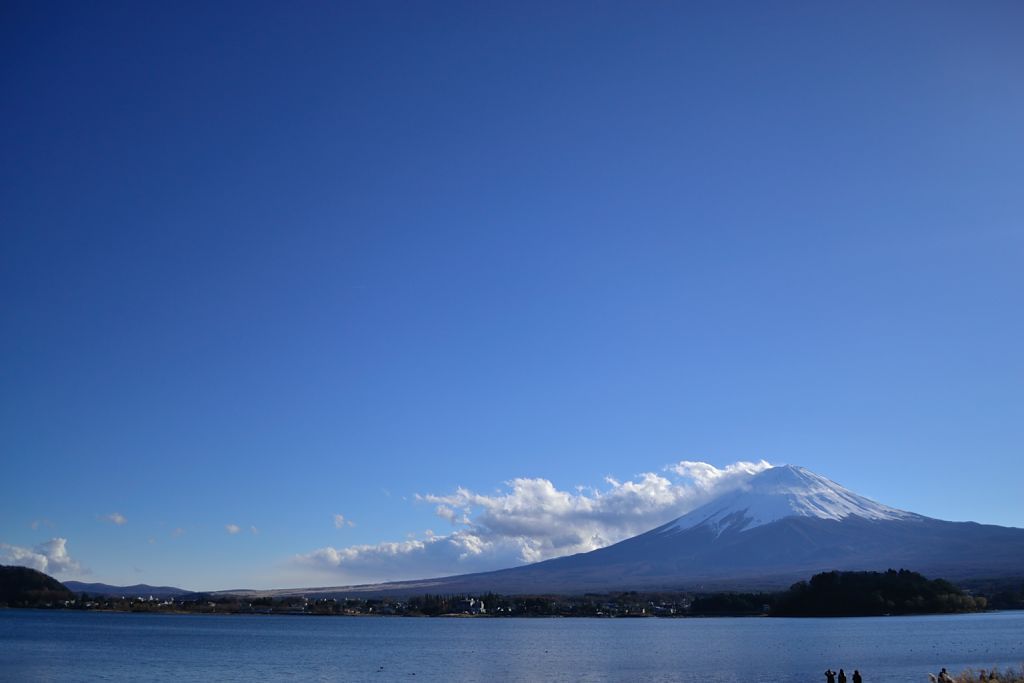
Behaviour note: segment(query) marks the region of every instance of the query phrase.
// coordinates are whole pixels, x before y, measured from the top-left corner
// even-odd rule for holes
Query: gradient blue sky
[[[57,575],[120,583],[171,583],[192,588],[299,585],[332,581],[293,562],[307,552],[451,533],[452,526],[415,494],[452,494],[458,486],[491,495],[516,477],[546,478],[561,492],[582,484],[602,491],[684,459],[724,466],[742,459],[800,464],[887,504],[940,518],[1024,526],[1024,224],[1024,5],[1015,2],[717,3],[89,3],[5,2],[0,10],[1,146],[0,351],[0,541],[10,552],[60,537],[81,569]]]

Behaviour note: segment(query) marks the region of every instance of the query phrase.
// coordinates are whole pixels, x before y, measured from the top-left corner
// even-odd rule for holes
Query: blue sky
[[[7,551],[44,555],[61,578],[218,588],[321,584],[437,573],[503,563],[603,542],[684,508],[707,483],[681,462],[800,464],[884,503],[935,517],[1024,527],[1020,483],[1024,478],[1024,266],[1024,52],[1020,3],[309,3],[299,9],[276,3],[7,3],[0,12],[2,248],[0,252],[0,542]],[[501,552],[472,547],[422,563],[399,564],[483,518],[496,530],[519,510],[552,512],[498,537]],[[596,508],[604,521],[569,542],[534,539],[555,509]],[[368,553],[374,562],[346,570],[346,559]]]

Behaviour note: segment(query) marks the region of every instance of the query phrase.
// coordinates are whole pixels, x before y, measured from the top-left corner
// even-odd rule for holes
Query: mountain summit
[[[738,531],[748,530],[792,516],[807,517],[840,521],[850,517],[872,520],[907,520],[921,517],[876,502],[855,493],[826,478],[802,467],[788,465],[770,468],[755,475],[742,488],[725,494],[658,529],[662,532],[679,531],[703,526],[719,534],[731,529]]]

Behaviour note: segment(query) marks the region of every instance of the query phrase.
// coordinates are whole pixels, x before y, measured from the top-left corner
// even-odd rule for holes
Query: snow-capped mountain
[[[859,495],[822,476],[797,466],[780,466],[759,472],[743,485],[670,522],[645,533],[598,550],[499,571],[372,586],[316,589],[321,595],[492,592],[508,594],[571,593],[620,590],[683,590],[776,589],[827,570],[881,570],[904,567],[932,577],[950,579],[1024,577],[1024,529],[939,520],[895,509]]]
[[[765,470],[740,489],[726,494],[661,527],[660,532],[671,532],[703,526],[719,534],[731,529],[742,531],[751,529],[792,516],[834,520],[838,521],[851,517],[873,520],[910,520],[919,516],[881,504],[859,495],[822,476],[801,467],[786,465]]]

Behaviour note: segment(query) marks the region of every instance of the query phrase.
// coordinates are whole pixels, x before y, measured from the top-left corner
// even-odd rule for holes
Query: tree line
[[[772,616],[864,616],[974,612],[989,609],[1024,609],[1024,581],[1007,579],[972,583],[968,592],[942,579],[931,580],[907,569],[879,572],[824,572],[792,585],[788,590],[776,592],[723,592],[699,594],[684,592],[644,592],[628,591],[602,594],[564,595],[418,595],[404,598],[298,597],[248,599],[229,595],[193,594],[165,599],[75,595],[52,577],[25,567],[0,567],[0,606],[174,612],[333,615],[354,615],[535,617],[554,616],[589,617]]]

